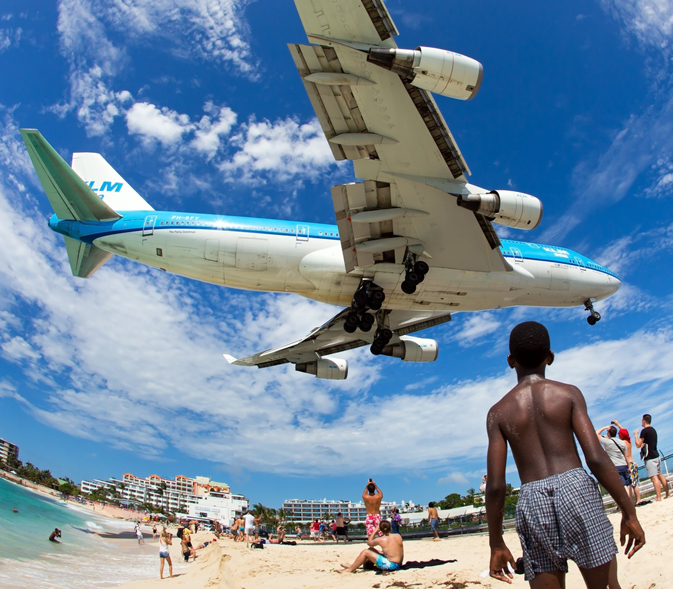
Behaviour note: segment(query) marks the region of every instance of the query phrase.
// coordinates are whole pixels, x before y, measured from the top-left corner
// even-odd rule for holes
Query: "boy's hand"
[[[620,542],[621,546],[624,546],[628,535],[628,542],[626,546],[625,553],[629,559],[645,544],[645,534],[637,518],[627,518],[623,516],[622,518],[620,530]]]
[[[512,555],[508,548],[503,543],[503,546],[499,548],[491,548],[490,571],[490,577],[500,580],[507,583],[512,583],[513,575],[509,570],[508,564],[511,565],[512,570],[516,570],[516,564]]]

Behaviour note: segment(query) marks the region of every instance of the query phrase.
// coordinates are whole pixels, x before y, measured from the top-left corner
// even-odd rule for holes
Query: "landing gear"
[[[585,303],[585,309],[590,312],[590,316],[586,318],[589,325],[594,325],[601,319],[601,315],[596,311],[594,310],[593,303],[592,299],[588,299]]]
[[[393,333],[390,329],[386,328],[379,328],[376,333],[375,338],[371,346],[370,350],[373,355],[380,355],[391,339],[392,339]]]
[[[410,253],[405,264],[406,270],[405,280],[402,282],[401,287],[402,291],[406,294],[413,294],[416,290],[417,285],[423,282],[424,279],[429,270],[429,265],[423,261],[418,261],[416,255]]]
[[[385,299],[385,294],[382,288],[373,283],[371,280],[364,280],[354,295],[350,311],[346,317],[344,325],[344,330],[348,333],[354,333],[358,328],[364,332],[369,332],[375,321],[375,316],[367,312],[369,310],[376,311],[380,310]]]

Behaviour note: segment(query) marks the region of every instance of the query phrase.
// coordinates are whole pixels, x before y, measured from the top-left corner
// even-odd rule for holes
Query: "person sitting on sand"
[[[370,535],[373,529],[381,522],[380,507],[383,496],[381,491],[370,477],[363,493],[362,496],[366,509],[366,518],[365,522],[367,534]]]
[[[374,564],[377,569],[384,571],[395,571],[401,568],[404,558],[403,540],[401,535],[397,534],[391,534],[392,527],[389,521],[384,520],[374,528],[369,536],[367,541],[369,548],[363,550],[351,565],[342,565],[345,569],[336,571],[342,573],[353,572],[368,561]],[[380,547],[382,552],[377,551],[375,547]],[[382,535],[377,537],[380,532]]]
[[[163,573],[165,561],[167,561],[169,566],[169,573],[171,578],[173,577],[172,562],[170,555],[168,546],[172,544],[172,535],[164,530],[160,535],[159,539],[160,571],[160,578],[163,579]]]
[[[57,528],[55,528],[55,530],[51,533],[49,537],[49,541],[59,543],[59,540],[55,539],[61,537],[61,530]]]

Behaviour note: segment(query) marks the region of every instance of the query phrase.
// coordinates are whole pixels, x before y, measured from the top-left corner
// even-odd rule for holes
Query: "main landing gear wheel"
[[[393,335],[393,333],[390,329],[386,328],[382,328],[377,331],[374,341],[371,346],[370,350],[373,355],[380,355],[384,349],[388,344]]]
[[[344,330],[348,333],[354,333],[358,328],[364,332],[370,331],[375,321],[375,317],[367,312],[369,309],[376,311],[380,310],[385,299],[385,294],[382,288],[376,285],[370,280],[364,280],[354,295],[350,310],[344,323]]]
[[[587,318],[587,322],[592,326],[596,324],[601,318],[601,314],[594,310],[593,302],[590,298],[589,300],[585,301],[585,309],[591,312]]]
[[[429,272],[429,265],[423,261],[416,261],[415,256],[411,256],[406,263],[406,269],[405,280],[402,282],[401,287],[402,291],[406,294],[414,294],[416,290],[417,285],[423,282],[427,273]]]

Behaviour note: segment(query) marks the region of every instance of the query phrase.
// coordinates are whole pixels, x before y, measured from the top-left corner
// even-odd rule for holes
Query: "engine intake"
[[[505,190],[500,190],[482,194],[471,194],[458,196],[457,204],[463,208],[482,214],[492,219],[494,223],[520,229],[532,230],[540,224],[543,214],[543,206],[541,201],[536,197],[523,193]]]
[[[322,358],[315,361],[304,363],[296,363],[295,370],[303,373],[312,374],[321,379],[336,380],[345,380],[348,375],[348,362],[343,359],[337,359]]]
[[[432,339],[417,338],[410,336],[402,336],[399,343],[392,344],[384,347],[381,353],[388,356],[400,358],[404,361],[409,362],[432,362],[436,360],[438,356],[438,342]]]
[[[483,77],[483,68],[482,64],[471,58],[449,51],[426,47],[419,47],[415,50],[409,50],[390,48],[371,48],[368,54],[367,61],[396,73],[416,87],[441,95],[461,100],[470,100],[478,93]]]

